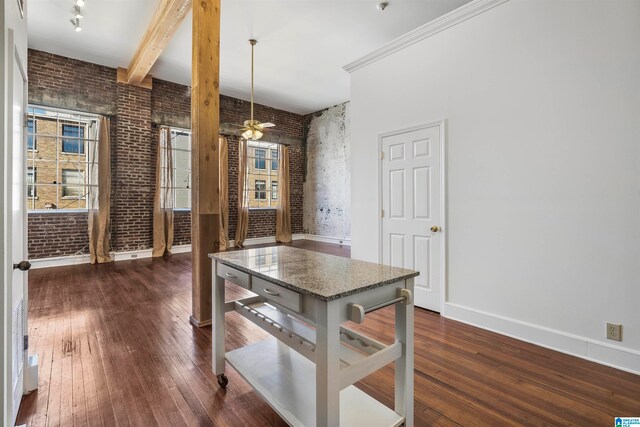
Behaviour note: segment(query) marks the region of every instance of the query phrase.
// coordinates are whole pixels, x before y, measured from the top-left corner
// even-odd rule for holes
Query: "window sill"
[[[272,210],[274,211],[278,209],[275,207],[262,207],[260,208],[249,208],[249,211],[267,211]]]
[[[35,209],[33,210],[28,210],[27,214],[54,214],[83,213],[87,213],[89,209]]]
[[[80,198],[76,196],[63,196],[59,198],[63,200],[75,200],[82,201],[86,199],[84,197]]]
[[[30,200],[39,200],[39,197],[37,196],[28,196],[27,199]]]
[[[173,211],[176,212],[191,212],[191,208],[174,208]]]

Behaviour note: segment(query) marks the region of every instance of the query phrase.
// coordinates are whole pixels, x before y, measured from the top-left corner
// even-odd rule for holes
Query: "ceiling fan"
[[[251,46],[251,113],[250,120],[245,120],[243,126],[237,126],[241,127],[242,137],[248,140],[258,140],[263,136],[266,128],[272,128],[276,125],[272,123],[261,123],[254,119],[254,47],[257,42],[255,39],[250,39],[249,42]]]

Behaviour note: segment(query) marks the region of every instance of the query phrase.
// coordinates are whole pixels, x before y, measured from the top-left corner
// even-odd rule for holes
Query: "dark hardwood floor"
[[[84,265],[34,270],[29,273],[30,352],[39,354],[39,389],[24,398],[17,423],[33,426],[246,426],[280,425],[281,421],[264,401],[229,366],[228,373],[230,383],[226,391],[220,389],[211,370],[211,328],[193,328],[189,323],[191,299],[191,276],[190,253],[163,259],[145,259],[98,266]],[[454,426],[549,425],[612,426],[614,416],[640,416],[640,377],[446,319],[428,311],[416,309],[415,420],[418,426]],[[234,312],[227,316],[227,351],[263,338],[267,335]],[[388,366],[357,385],[390,407],[393,399],[393,366]],[[393,309],[387,308],[369,315],[360,329],[382,341],[391,342],[393,333]],[[348,248],[306,241],[296,241],[295,246],[349,257]],[[229,299],[237,298],[244,291],[229,284]]]

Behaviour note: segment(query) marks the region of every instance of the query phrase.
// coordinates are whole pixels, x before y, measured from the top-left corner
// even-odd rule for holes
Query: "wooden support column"
[[[192,84],[192,207],[191,211],[192,231],[192,260],[193,310],[190,322],[196,326],[203,326],[211,323],[212,308],[211,304],[212,276],[211,261],[207,254],[217,251],[219,244],[219,150],[219,56],[220,34],[220,0],[196,0],[193,4]]]

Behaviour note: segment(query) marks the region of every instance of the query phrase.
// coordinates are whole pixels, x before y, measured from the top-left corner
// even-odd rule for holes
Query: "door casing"
[[[439,303],[440,313],[443,317],[447,299],[447,285],[448,281],[447,264],[447,214],[446,158],[446,119],[442,119],[424,124],[413,126],[379,134],[377,148],[378,154],[378,229],[379,263],[383,263],[383,221],[382,217],[383,201],[383,181],[382,167],[383,160],[381,154],[383,151],[383,139],[387,137],[406,132],[410,132],[433,127],[439,127],[439,131],[441,144],[439,164],[440,170],[440,209],[441,225],[440,225],[442,236],[439,247],[441,252],[440,263],[441,272],[440,293],[440,299]]]

